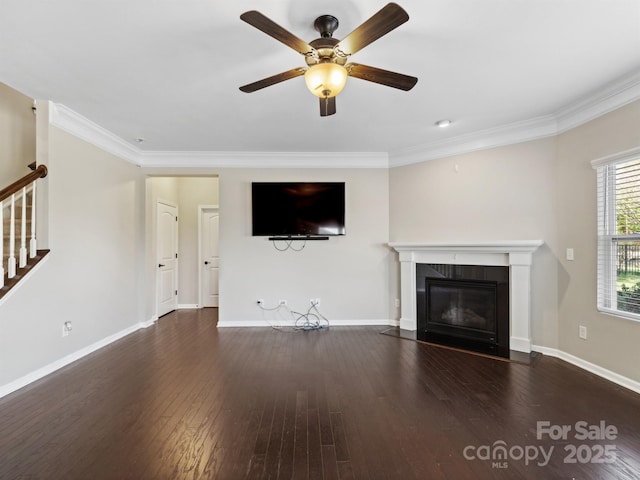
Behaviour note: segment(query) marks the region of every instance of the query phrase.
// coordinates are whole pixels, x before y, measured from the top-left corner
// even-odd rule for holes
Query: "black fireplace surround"
[[[416,264],[417,311],[417,338],[420,340],[508,358],[509,354],[509,267],[502,266],[429,264]]]

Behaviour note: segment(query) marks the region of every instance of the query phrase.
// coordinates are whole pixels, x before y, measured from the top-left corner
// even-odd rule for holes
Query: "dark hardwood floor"
[[[158,320],[157,325],[135,333],[15,393],[0,400],[0,479],[383,479],[640,479],[640,396],[561,361],[540,355],[530,366],[491,359],[379,334],[383,327],[346,327],[306,332],[279,331],[267,328],[216,329],[216,309],[177,311]],[[563,438],[537,437],[537,422],[546,422],[552,434],[565,425],[571,428]],[[584,430],[589,432],[598,438],[581,439]]]

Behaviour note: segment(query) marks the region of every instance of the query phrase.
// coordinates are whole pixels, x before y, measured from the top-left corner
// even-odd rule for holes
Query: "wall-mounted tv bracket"
[[[307,241],[316,240],[329,240],[329,236],[275,236],[267,238],[272,242],[275,249],[279,251],[283,251],[292,250],[298,252],[304,249]],[[294,241],[304,241],[299,247],[294,247],[293,244]],[[284,242],[284,248],[279,247],[277,242],[281,242],[279,241]]]
[[[329,240],[329,236],[274,236],[267,239],[273,241],[308,241],[325,240]]]

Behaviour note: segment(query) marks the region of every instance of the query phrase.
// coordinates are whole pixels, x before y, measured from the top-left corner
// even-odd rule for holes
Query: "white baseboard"
[[[614,383],[640,394],[640,382],[633,380],[575,356],[560,350],[536,345],[532,345],[531,349],[542,354],[558,358],[579,367]]]
[[[511,350],[527,353],[531,353],[531,343],[529,339],[519,337],[511,336],[509,346]]]
[[[416,322],[413,320],[405,318],[400,318],[399,322],[398,320],[399,325],[398,325],[401,329],[411,331],[415,331],[416,329]]]
[[[146,328],[154,324],[155,320],[153,318],[145,322],[141,322],[118,332],[62,358],[7,384],[0,386],[0,398],[1,398],[22,388],[68,365],[142,328]]]
[[[392,325],[393,320],[386,319],[368,320],[331,320],[330,322],[331,326],[388,326]]]
[[[153,315],[152,318],[151,318],[145,322],[142,322],[138,325],[140,325],[140,328],[147,328],[154,325],[157,320],[158,320],[158,316],[157,315]]]
[[[257,320],[235,321],[228,321],[218,320],[217,327],[221,328],[236,327],[261,327],[278,326],[282,326],[284,322],[274,322],[271,324],[265,320]]]
[[[219,320],[217,326],[221,328],[238,327],[238,328],[251,327],[290,327],[294,326],[294,321],[280,321],[254,320],[227,321]],[[398,322],[394,320],[384,319],[380,319],[376,320],[329,320],[329,326],[398,326]]]
[[[198,309],[200,305],[196,304],[178,304],[177,307],[177,309]]]

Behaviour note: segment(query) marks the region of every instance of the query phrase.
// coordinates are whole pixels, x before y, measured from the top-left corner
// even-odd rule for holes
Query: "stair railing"
[[[0,259],[4,259],[4,215],[5,205],[9,206],[9,244],[7,266],[7,278],[11,279],[16,276],[17,268],[24,268],[27,264],[27,194],[31,192],[31,237],[29,241],[29,249],[28,256],[33,259],[37,253],[36,226],[36,181],[47,176],[48,171],[46,165],[38,165],[34,171],[18,180],[0,191],[0,209],[2,220],[0,224]],[[17,260],[15,254],[16,222],[16,204],[22,198],[20,225],[20,246]],[[0,288],[4,286],[5,276],[4,261],[0,261]]]

